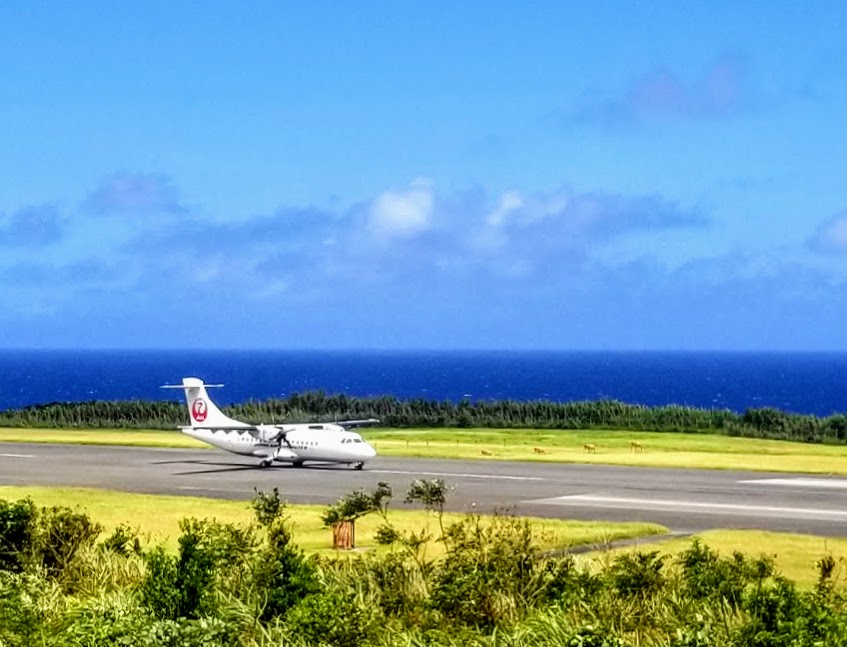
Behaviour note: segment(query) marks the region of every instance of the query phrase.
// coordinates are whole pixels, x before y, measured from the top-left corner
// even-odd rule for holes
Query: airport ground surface
[[[448,501],[450,510],[487,512],[506,507],[519,514],[561,518],[660,523],[675,532],[689,532],[715,528],[751,528],[847,537],[847,478],[812,476],[803,474],[629,467],[558,463],[491,462],[377,457],[360,472],[344,466],[318,466],[298,468],[283,465],[261,470],[254,461],[218,451],[58,444],[0,443],[0,485],[36,485],[90,487],[157,494],[177,494],[247,500],[255,496],[254,488],[268,492],[275,486],[290,503],[329,504],[356,488],[373,489],[381,480],[390,483],[400,498],[414,478],[440,478],[455,488]]]

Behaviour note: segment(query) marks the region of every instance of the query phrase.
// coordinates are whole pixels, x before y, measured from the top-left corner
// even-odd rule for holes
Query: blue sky
[[[0,348],[232,348],[847,349],[847,39],[847,9],[839,2],[460,2],[405,3],[167,2],[0,3]]]

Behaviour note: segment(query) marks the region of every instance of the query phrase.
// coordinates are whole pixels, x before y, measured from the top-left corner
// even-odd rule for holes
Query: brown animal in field
[[[495,455],[490,451],[485,449],[482,449],[481,452],[482,455],[487,456],[491,456]]]
[[[540,447],[534,447],[533,450],[535,454],[545,454],[547,453],[546,450]]]
[[[596,446],[593,444],[587,443],[583,445],[584,451],[588,453],[596,453]]]
[[[643,452],[643,446],[641,442],[637,441],[631,441],[630,444],[630,448],[632,452]]]

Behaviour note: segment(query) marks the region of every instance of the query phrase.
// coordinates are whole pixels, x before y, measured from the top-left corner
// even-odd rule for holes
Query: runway
[[[373,489],[379,481],[389,482],[395,493],[394,508],[403,508],[402,500],[410,483],[417,478],[440,478],[455,489],[448,499],[448,509],[459,511],[473,510],[488,512],[505,507],[518,514],[560,518],[652,522],[661,524],[678,533],[717,528],[750,528],[807,533],[829,536],[847,536],[847,478],[818,477],[803,474],[642,468],[577,464],[415,459],[377,457],[360,472],[341,465],[297,468],[283,465],[259,470],[255,461],[216,450],[198,450],[54,444],[0,443],[0,485],[36,485],[91,487],[142,493],[188,495],[241,500],[252,499],[255,488],[269,492],[274,486],[291,503],[330,505],[355,488]]]

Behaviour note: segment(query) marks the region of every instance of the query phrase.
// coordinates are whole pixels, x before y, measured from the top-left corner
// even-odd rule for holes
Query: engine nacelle
[[[291,450],[283,446],[281,447],[274,453],[273,458],[276,460],[286,461],[298,459],[298,455]]]
[[[270,425],[260,424],[251,432],[253,436],[257,438],[261,441],[270,443],[278,441],[282,433],[281,429],[274,425]]]

